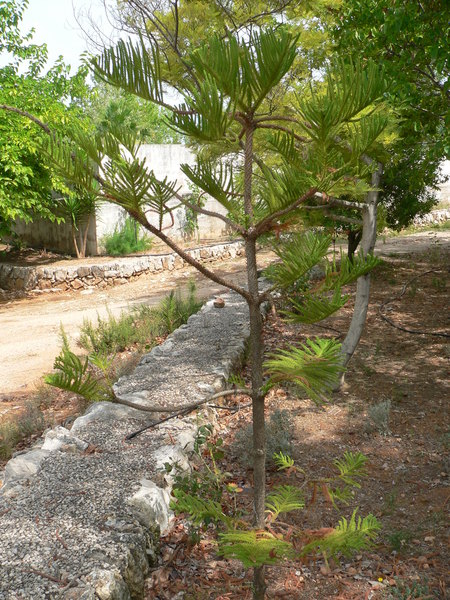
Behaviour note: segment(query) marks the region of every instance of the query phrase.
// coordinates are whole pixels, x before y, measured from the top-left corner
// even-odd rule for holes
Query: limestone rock
[[[94,569],[86,578],[95,586],[95,597],[101,600],[130,600],[131,598],[128,587],[123,580],[120,574],[117,570]]]
[[[65,428],[61,426],[58,426],[50,431],[46,434],[44,443],[41,450],[54,451],[58,450],[65,451],[82,451],[86,450],[89,444],[86,442],[78,438]]]
[[[7,488],[19,481],[33,476],[38,472],[44,459],[49,455],[49,450],[38,449],[37,450],[33,450],[12,458],[6,465],[4,473],[4,482],[2,488],[3,494],[7,489]]]
[[[169,507],[170,501],[170,491],[157,486],[152,480],[141,479],[141,488],[131,497],[126,501],[133,509],[139,522],[146,527],[151,528],[159,526],[162,535],[169,529],[169,521],[173,514]]]
[[[85,414],[75,420],[71,430],[72,434],[80,430],[93,421],[115,421],[123,419],[130,419],[130,418],[142,420],[148,419],[148,414],[138,410],[110,402],[99,402],[92,405]]]

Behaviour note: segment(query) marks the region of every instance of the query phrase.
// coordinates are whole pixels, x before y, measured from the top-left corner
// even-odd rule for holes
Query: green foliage
[[[387,600],[438,600],[440,596],[440,592],[438,591],[433,592],[426,581],[407,583],[400,580],[396,580],[396,585],[389,589],[386,595]]]
[[[266,499],[266,513],[269,513],[271,521],[275,521],[280,514],[297,510],[303,509],[305,505],[304,499],[301,490],[296,487],[288,485],[283,485],[279,486],[275,486],[267,496]]]
[[[14,418],[0,423],[0,459],[7,460],[11,457],[18,444],[33,435],[38,435],[42,433],[46,427],[45,419],[38,400],[33,398],[32,400],[25,403],[24,411]]]
[[[22,0],[10,0],[0,6],[0,52],[9,52],[8,63],[0,68],[0,105],[7,105],[32,114],[40,119],[54,130],[62,131],[70,121],[81,117],[78,102],[90,94],[85,81],[87,70],[82,68],[75,76],[69,77],[69,68],[60,59],[48,71],[44,72],[47,55],[46,45],[37,46],[31,43],[32,33],[22,34],[20,25],[28,3]],[[54,220],[52,190],[64,193],[68,191],[64,181],[54,176],[39,149],[43,139],[47,134],[19,114],[3,110],[0,122],[0,230],[9,228],[14,219],[19,218],[29,222],[37,215]]]
[[[110,400],[112,396],[112,391],[107,387],[96,377],[89,371],[89,356],[82,360],[76,355],[68,349],[63,349],[59,355],[55,358],[54,365],[55,373],[48,374],[44,379],[47,384],[60,389],[78,394],[90,402],[94,402],[102,400]]]
[[[334,464],[337,468],[339,472],[338,478],[344,485],[344,487],[327,485],[327,490],[331,499],[334,504],[339,501],[345,504],[353,497],[353,488],[359,489],[361,485],[358,480],[367,476],[366,466],[367,458],[361,452],[353,453],[347,450],[341,459],[334,460]]]
[[[224,557],[240,560],[246,568],[278,563],[285,558],[296,558],[319,551],[327,558],[336,558],[340,555],[348,556],[354,552],[370,547],[381,527],[372,514],[364,518],[358,517],[356,509],[349,520],[342,517],[331,532],[304,545],[298,553],[291,541],[275,531],[279,514],[305,509],[304,488],[306,484],[321,485],[327,499],[337,499],[348,488],[360,488],[358,480],[366,475],[366,457],[360,453],[346,452],[341,459],[334,461],[339,473],[335,478],[309,481],[306,472],[296,466],[291,457],[280,452],[273,457],[280,470],[286,470],[288,474],[294,471],[302,472],[305,481],[301,488],[293,485],[276,485],[268,493],[265,504],[266,521],[271,531],[250,529],[247,523],[248,518],[237,510],[235,493],[241,490],[234,484],[229,483],[230,474],[221,472],[216,463],[217,449],[221,447],[221,440],[212,440],[212,427],[207,425],[200,428],[195,445],[195,452],[202,462],[202,469],[185,475],[176,473],[176,465],[167,465],[167,472],[175,471],[175,481],[171,508],[178,514],[186,514],[193,525],[198,528],[213,524],[221,530],[218,535],[219,551]],[[332,491],[327,489],[336,479],[345,484],[344,490]],[[300,530],[294,536],[303,537]],[[230,494],[234,496],[234,501],[230,502]],[[220,459],[223,454],[220,450]]]
[[[127,217],[121,226],[116,226],[113,233],[105,235],[102,242],[107,254],[111,256],[121,256],[148,250],[152,247],[152,239],[146,235],[140,235],[138,223],[129,217]]]
[[[337,558],[340,554],[346,557],[350,556],[355,552],[369,548],[372,544],[382,526],[372,514],[362,518],[356,514],[358,509],[354,509],[350,521],[342,517],[333,532],[322,538],[314,540],[302,548],[302,556],[315,551],[319,551],[329,558]]]
[[[397,138],[384,160],[385,164],[381,200],[387,209],[387,219],[389,226],[398,230],[408,225],[416,215],[426,214],[437,200],[434,192],[440,180],[440,163],[450,151],[448,102],[450,93],[448,54],[448,10],[440,0],[430,0],[425,7],[421,3],[402,0],[370,0],[363,2],[356,0],[343,0],[336,14],[336,20],[330,31],[340,53],[361,59],[373,58],[383,65],[389,85],[384,98],[398,118],[396,129]]]
[[[159,316],[168,332],[173,331],[186,322],[191,315],[197,312],[202,307],[202,302],[197,299],[195,282],[191,281],[189,285],[187,297],[183,298],[179,288],[175,292],[171,292],[163,300],[160,305],[158,312]]]
[[[285,288],[290,286],[303,277],[326,256],[329,247],[331,243],[331,236],[321,234],[317,234],[311,231],[307,231],[291,235],[285,242],[277,244],[274,249],[281,261],[270,266],[265,271],[266,276],[280,287]]]
[[[245,568],[255,567],[265,565],[274,565],[284,558],[292,558],[294,554],[292,546],[289,542],[279,539],[269,532],[265,531],[251,531],[242,531],[230,532],[219,534],[219,551],[226,559],[236,559],[241,561]]]
[[[384,435],[389,434],[389,423],[391,404],[390,399],[386,399],[368,407],[368,411],[366,427],[367,431],[375,430]]]
[[[276,453],[273,455],[273,459],[275,463],[278,468],[278,470],[283,470],[290,469],[295,466],[294,465],[294,460],[289,456],[284,454],[280,451],[281,452]]]
[[[312,399],[318,402],[322,400],[324,394],[331,392],[337,382],[342,370],[340,352],[340,345],[336,340],[316,338],[315,340],[309,340],[297,348],[292,346],[287,350],[280,350],[272,354],[270,359],[264,362],[272,384],[282,381],[289,381],[302,389]]]
[[[198,311],[202,304],[197,298],[195,285],[192,281],[189,285],[187,296],[185,298],[180,289],[172,292],[162,300],[157,307],[150,307],[146,305],[141,305],[125,312],[116,317],[109,310],[107,318],[97,317],[97,324],[85,318],[81,329],[79,344],[89,352],[104,355],[113,354],[137,345],[141,349],[149,350],[157,342],[157,338],[167,335],[186,322],[190,316]]]
[[[171,508],[178,513],[188,513],[191,521],[196,525],[214,523],[222,523],[229,528],[233,525],[233,519],[223,513],[220,503],[211,499],[206,499],[188,494],[178,487],[172,493],[175,499],[171,504]]]
[[[93,122],[97,131],[101,134],[107,134],[111,129],[120,128],[125,128],[135,133],[140,142],[154,144],[179,143],[180,139],[167,125],[168,111],[140,99],[134,95],[108,86],[103,81],[96,81],[92,93],[86,112]]]

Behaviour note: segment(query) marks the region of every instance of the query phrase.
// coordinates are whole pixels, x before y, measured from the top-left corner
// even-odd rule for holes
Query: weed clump
[[[102,240],[103,245],[107,254],[111,256],[122,256],[138,252],[142,252],[151,248],[153,244],[153,240],[149,236],[145,235],[144,236],[139,233],[139,224],[128,216],[120,227],[116,227],[113,233],[105,235]]]
[[[97,317],[97,324],[89,320],[85,320],[81,328],[81,333],[79,341],[80,346],[90,352],[108,355],[126,350],[128,348],[136,346],[147,351],[157,344],[160,338],[169,334],[186,322],[191,315],[198,311],[202,303],[197,299],[195,283],[191,282],[187,296],[183,297],[180,290],[173,291],[161,301],[157,307],[151,307],[147,305],[140,305],[116,317],[109,311],[107,318]]]
[[[366,432],[376,431],[384,435],[389,434],[389,422],[391,405],[391,401],[389,398],[369,407],[365,428]]]
[[[266,428],[266,434],[267,456],[269,460],[273,462],[273,456],[281,452],[285,455],[292,455],[293,423],[289,411],[276,409],[270,416]],[[237,456],[242,463],[248,465],[252,465],[252,426],[249,424],[237,432],[232,446],[232,453]]]

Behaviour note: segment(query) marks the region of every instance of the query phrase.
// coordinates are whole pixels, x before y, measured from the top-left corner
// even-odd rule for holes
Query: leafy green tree
[[[138,139],[144,143],[159,144],[180,142],[180,136],[167,126],[168,114],[166,110],[155,105],[144,101],[129,93],[107,86],[103,81],[96,81],[89,102],[86,108],[86,114],[93,122],[97,130],[103,134],[115,127],[125,127],[134,133]]]
[[[54,174],[40,152],[40,147],[45,133],[35,127],[26,116],[32,114],[56,131],[62,131],[73,118],[80,120],[81,114],[78,105],[89,94],[85,81],[87,69],[81,70],[72,78],[69,74],[69,68],[60,60],[46,72],[44,71],[47,58],[46,45],[38,46],[30,42],[33,32],[21,35],[20,25],[28,0],[13,0],[0,3],[0,52],[5,54],[9,61],[6,65],[0,68],[0,107],[10,106],[14,109],[2,113],[0,124],[0,233],[9,230],[11,224],[17,217],[29,222],[36,214],[54,220],[54,201],[52,197],[53,189],[65,194],[68,190],[64,180]]]
[[[335,23],[332,34],[339,52],[363,60],[372,58],[383,64],[389,83],[385,98],[398,116],[398,141],[391,146],[390,155],[386,158],[380,200],[385,208],[388,226],[399,229],[409,224],[415,216],[428,212],[437,200],[433,192],[441,181],[440,164],[450,151],[450,139],[448,135],[450,120],[448,107],[450,96],[449,69],[449,47],[448,40],[450,11],[447,3],[440,0],[428,0],[424,2],[404,0],[344,0],[335,11]]]

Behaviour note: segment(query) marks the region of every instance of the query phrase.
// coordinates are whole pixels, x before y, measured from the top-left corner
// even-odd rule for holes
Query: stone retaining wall
[[[11,291],[25,291],[42,292],[48,290],[79,290],[93,288],[104,288],[108,286],[122,284],[139,276],[168,270],[181,269],[186,265],[185,261],[174,253],[160,255],[145,255],[119,258],[106,262],[101,262],[97,264],[73,265],[68,260],[67,265],[28,267],[0,263],[0,288]],[[187,251],[192,257],[201,262],[207,262],[213,260],[233,258],[243,253],[243,244],[240,240],[196,248]]]
[[[167,414],[148,413],[117,404],[105,402],[93,405],[85,415],[76,419],[70,431],[61,426],[53,429],[30,451],[19,453],[9,461],[0,479],[3,484],[0,490],[0,600],[127,600],[143,598],[145,581],[151,565],[156,565],[159,533],[167,530],[171,515],[169,504],[172,481],[164,472],[164,463],[172,461],[187,471],[197,426],[203,421],[198,417],[175,419],[154,428],[128,442],[124,439],[126,435]],[[134,374],[120,379],[115,387],[118,396],[142,404],[175,408],[200,400],[223,388],[233,366],[242,359],[248,334],[248,307],[236,293],[223,295],[225,306],[217,309],[211,301],[196,315],[143,358]],[[214,420],[214,409],[207,409],[202,419]]]
[[[418,226],[437,225],[445,222],[450,219],[450,208],[446,209],[441,209],[432,211],[429,213],[414,219],[414,225]]]

